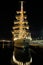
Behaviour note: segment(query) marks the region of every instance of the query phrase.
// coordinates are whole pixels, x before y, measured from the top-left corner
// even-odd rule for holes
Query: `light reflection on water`
[[[17,64],[18,65],[30,65],[32,62],[32,58],[31,56],[30,61],[23,64],[23,62],[17,61],[13,53],[13,62]]]

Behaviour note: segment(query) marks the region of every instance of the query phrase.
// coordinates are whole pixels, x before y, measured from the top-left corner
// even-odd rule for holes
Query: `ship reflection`
[[[32,62],[32,58],[30,49],[29,44],[25,39],[17,39],[19,40],[15,41],[14,46],[13,56],[12,59],[13,63],[17,63],[19,65],[30,65]]]
[[[41,48],[37,46],[30,46],[29,48],[28,47],[23,47],[23,48],[14,47],[10,45],[10,46],[8,46],[6,45],[6,46],[4,46],[4,48],[1,47],[3,46],[3,41],[2,42],[0,42],[0,65],[3,65],[4,64],[4,65],[16,65],[19,64],[19,65],[23,65],[23,61],[25,65],[28,65],[28,63],[25,64],[25,62],[29,61],[29,56],[31,61],[32,61],[32,64],[31,65],[35,65],[36,64],[37,65],[37,64],[43,64],[43,48]],[[30,49],[33,50],[30,52]],[[4,44],[6,44],[6,42],[4,42]],[[17,61],[19,61],[18,64]],[[11,44],[12,42],[10,42]],[[24,51],[26,52],[24,53]],[[29,53],[27,51],[29,51]],[[16,60],[16,63],[15,60]],[[25,49],[24,48],[25,48]],[[28,50],[27,49],[28,49]],[[27,51],[26,50],[27,50]],[[16,52],[16,53],[15,53]],[[25,53],[26,53],[26,54]],[[27,54],[28,53],[28,54]],[[19,56],[20,55],[20,56]],[[28,59],[27,59],[28,58]]]

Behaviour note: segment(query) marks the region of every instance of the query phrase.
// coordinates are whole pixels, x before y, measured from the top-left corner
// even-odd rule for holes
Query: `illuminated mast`
[[[31,40],[32,40],[30,32],[27,30],[29,30],[28,21],[26,20],[27,18],[24,14],[27,12],[23,10],[23,1],[21,1],[21,7],[20,11],[16,11],[16,14],[17,12],[18,16],[16,16],[17,21],[14,21],[13,33],[12,31],[13,35],[13,40],[15,43],[14,44],[15,48],[14,46],[13,57],[13,62],[17,63],[18,65],[28,65],[32,62],[31,57],[28,56],[30,60],[27,64],[27,62],[24,64],[23,62],[19,61],[21,59],[18,60],[16,56],[17,55],[19,59],[21,55],[24,54],[25,50],[25,46],[29,45],[26,43],[28,38],[28,44],[30,39]],[[23,48],[23,53],[22,50],[20,48]],[[27,53],[29,51],[30,52],[28,49]],[[26,42],[23,41],[26,40]],[[22,58],[23,60],[23,55]],[[25,44],[24,45],[24,43],[25,43]],[[19,49],[18,50],[18,48],[19,48]]]
[[[14,21],[13,33],[12,31],[13,35],[13,37],[14,41],[18,39],[22,39],[26,38],[32,40],[30,32],[26,30],[30,30],[29,29],[28,23],[26,19],[27,19],[27,17],[23,15],[27,12],[25,11],[23,11],[23,1],[21,1],[21,10],[16,12],[18,13],[16,14],[21,14],[18,16],[16,16],[17,21]]]

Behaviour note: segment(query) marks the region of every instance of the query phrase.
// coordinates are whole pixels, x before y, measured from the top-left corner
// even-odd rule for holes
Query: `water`
[[[11,63],[11,59],[13,55],[13,48],[12,47],[9,47],[9,48],[4,48],[4,49],[3,48],[0,48],[0,65],[18,65],[16,63]],[[38,65],[38,64],[43,64],[43,48],[39,48],[39,47],[31,47],[32,50],[33,50],[33,51],[31,51],[31,55],[32,55],[32,64],[31,65],[35,65],[35,64]],[[35,51],[35,52],[34,51]]]

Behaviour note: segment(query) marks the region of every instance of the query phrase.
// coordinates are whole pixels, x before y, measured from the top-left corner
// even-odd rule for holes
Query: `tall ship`
[[[17,14],[16,19],[17,21],[14,21],[13,31],[12,31],[12,34],[13,34],[13,41],[14,41],[14,52],[13,52],[13,62],[17,63],[18,65],[28,65],[28,64],[25,64],[26,62],[30,62],[31,63],[32,61],[29,60],[32,58],[30,56],[28,51],[28,47],[31,40],[33,39],[31,38],[31,33],[29,32],[29,25],[28,25],[27,16],[25,15],[26,14],[26,11],[24,11],[24,9],[23,9],[23,3],[24,3],[24,1],[21,1],[21,8],[20,11],[16,11]],[[25,47],[27,50],[25,50]],[[24,61],[24,58],[25,58],[25,61]],[[27,57],[26,59],[25,57]],[[26,47],[27,47],[27,48]],[[27,52],[26,51],[27,51]],[[27,55],[26,55],[27,54]],[[28,55],[29,55],[29,56]],[[24,58],[23,57],[24,57]],[[21,59],[20,59],[21,58]],[[29,59],[28,59],[29,58]],[[27,60],[26,60],[27,59]],[[20,64],[21,63],[21,64]],[[23,63],[23,64],[22,64]]]
[[[23,10],[23,2],[25,1],[21,1],[21,10],[20,11],[16,11],[17,15],[16,17],[17,21],[14,21],[13,32],[12,30],[13,37],[13,41],[16,42],[17,42],[17,40],[24,39],[28,40],[26,39],[31,40],[32,40],[31,35],[31,33],[29,31],[29,27],[27,19],[27,16],[25,15],[26,11]]]

